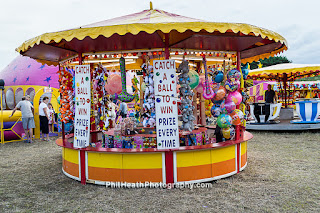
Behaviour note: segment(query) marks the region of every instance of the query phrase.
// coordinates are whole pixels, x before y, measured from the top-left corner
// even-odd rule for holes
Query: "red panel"
[[[86,183],[86,178],[85,171],[86,167],[85,156],[85,152],[84,150],[80,150],[80,160],[81,176],[81,184],[85,185]]]
[[[173,170],[173,152],[171,151],[166,151],[165,154],[165,158],[166,174],[166,183],[174,183]]]

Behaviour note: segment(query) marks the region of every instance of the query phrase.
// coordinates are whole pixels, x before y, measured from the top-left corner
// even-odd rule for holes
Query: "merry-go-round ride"
[[[299,100],[299,99],[295,97],[298,84],[294,81],[306,77],[313,77],[319,75],[320,71],[320,65],[316,64],[299,64],[285,63],[257,69],[249,71],[248,79],[256,80],[273,81],[278,82],[275,89],[281,97],[282,103],[278,100],[278,103],[272,103],[268,105],[262,102],[252,103],[250,105],[251,116],[253,117],[255,121],[247,123],[247,130],[284,131],[320,130],[320,121],[319,117],[320,113],[320,99],[312,97]],[[263,117],[264,122],[258,120],[254,114],[256,106],[262,112],[258,115]],[[266,116],[264,112],[266,107],[270,107],[270,116],[264,119]],[[313,85],[317,91],[320,87],[320,84],[318,83]],[[299,119],[294,119],[294,113],[295,111]]]
[[[69,177],[85,183],[106,184],[106,182],[125,182],[129,183],[144,182],[178,183],[183,182],[203,182],[227,177],[242,171],[247,166],[247,142],[253,135],[245,130],[245,99],[242,95],[243,82],[249,71],[240,69],[241,61],[244,63],[275,55],[287,49],[286,40],[277,33],[250,25],[242,24],[208,22],[178,15],[155,9],[150,6],[150,10],[145,10],[141,12],[92,24],[69,30],[44,34],[23,43],[17,50],[20,54],[34,58],[43,63],[59,65],[61,102],[60,110],[64,134],[55,142],[62,147],[63,173]],[[135,112],[133,118],[124,118],[120,122],[114,119],[112,101],[135,102]],[[138,64],[141,69],[135,72],[140,76],[140,89],[135,82],[131,85],[135,88],[133,94],[127,91],[126,75],[133,64]],[[211,113],[217,117],[217,127],[205,126],[204,101],[212,102]],[[111,66],[120,66],[121,78],[106,69]],[[195,66],[197,71],[192,74],[190,68]],[[204,77],[199,76],[203,65]],[[214,133],[222,137],[217,141]],[[229,68],[225,66],[225,61],[229,61]],[[222,71],[217,70],[218,66],[223,67]],[[69,132],[73,124],[74,130]]]

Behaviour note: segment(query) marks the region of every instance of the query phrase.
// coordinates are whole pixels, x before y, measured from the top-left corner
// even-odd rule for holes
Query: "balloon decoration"
[[[225,104],[225,108],[227,112],[228,113],[232,113],[236,108],[236,104],[232,101],[227,102]]]
[[[188,74],[188,75],[190,79],[190,83],[189,83],[191,90],[195,89],[199,84],[199,75],[196,71],[190,70]]]
[[[179,65],[178,69],[178,73],[179,71],[180,73],[178,77],[180,86],[181,86],[180,89],[179,98],[181,98],[181,103],[179,106],[180,112],[181,110],[181,115],[180,119],[182,122],[180,129],[186,131],[190,131],[194,130],[194,125],[193,120],[194,122],[195,118],[193,115],[194,106],[192,104],[192,98],[194,94],[191,90],[190,84],[189,69],[189,63],[185,60]]]
[[[242,99],[241,93],[237,91],[233,91],[235,92],[230,92],[227,97],[226,100],[227,102],[231,102],[232,101],[237,105],[239,105],[241,103]]]
[[[240,70],[239,72],[237,69],[232,69],[234,70],[230,70],[227,75],[228,79],[233,79],[240,80],[241,76]]]
[[[115,74],[111,74],[107,79],[107,82],[104,87],[105,87],[106,92],[110,95],[120,94],[122,92],[121,81],[121,77],[119,75]]]
[[[235,129],[232,127],[226,127],[228,128],[224,128],[221,130],[224,138],[229,139],[233,139],[235,135]]]
[[[206,104],[209,100],[205,100],[205,104],[205,106],[210,106],[210,112],[209,114],[207,107],[205,113],[207,117],[210,116],[216,117],[216,124],[221,128],[221,132],[224,138],[228,140],[230,139],[234,139],[235,135],[235,130],[234,126],[241,126],[245,127],[246,123],[244,116],[245,104],[242,102],[247,100],[242,97],[246,98],[246,94],[241,94],[245,92],[240,92],[241,86],[240,80],[242,75],[240,71],[236,69],[233,69],[227,72],[227,78],[223,83],[223,72],[219,71],[214,71],[212,77],[215,83],[211,83],[207,76],[200,76],[200,81],[199,85],[195,88],[199,93],[198,89],[203,89],[203,95],[206,99],[210,94],[206,93],[206,89],[211,88],[214,94],[211,99],[212,105]],[[240,106],[242,110],[235,109]],[[204,65],[206,65],[205,60],[204,61]],[[203,83],[201,88],[201,82]]]
[[[226,93],[227,93],[225,88],[222,86],[220,86],[216,92],[216,96],[215,94],[214,100],[218,101],[223,99],[226,95]]]
[[[231,92],[236,91],[239,87],[240,89],[240,81],[233,78],[232,79],[228,79],[225,83],[225,89]]]
[[[220,105],[216,104],[211,107],[211,112],[212,116],[217,117],[222,113],[222,109],[221,111]]]
[[[224,77],[223,72],[219,71],[215,77],[214,80],[216,83],[221,83],[222,82]]]
[[[199,83],[197,87],[194,89],[199,93],[203,93],[203,88],[205,87],[203,87],[205,80],[205,76],[203,75],[202,74],[199,78]]]
[[[218,116],[217,121],[217,125],[221,128],[226,128],[231,126],[232,124],[232,117],[231,119],[230,115],[224,114],[222,114]]]

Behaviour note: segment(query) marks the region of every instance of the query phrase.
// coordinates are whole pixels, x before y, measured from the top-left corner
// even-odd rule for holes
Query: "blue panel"
[[[299,103],[300,107],[300,114],[302,118],[303,121],[306,121],[306,116],[305,107],[305,103]]]
[[[312,103],[312,110],[311,121],[313,121],[317,119],[316,116],[318,112],[318,103]]]

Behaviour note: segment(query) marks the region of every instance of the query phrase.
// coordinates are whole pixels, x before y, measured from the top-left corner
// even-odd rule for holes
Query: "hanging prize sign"
[[[91,84],[90,73],[90,65],[76,65],[75,68],[75,108],[74,131],[74,148],[83,148],[89,146],[90,132],[90,121],[91,99],[91,87],[90,82]]]
[[[176,77],[176,68],[174,60],[153,60],[154,76],[155,103],[156,115],[156,121],[157,143],[157,149],[168,149],[179,148],[180,145],[179,140],[178,117],[177,104]]]

